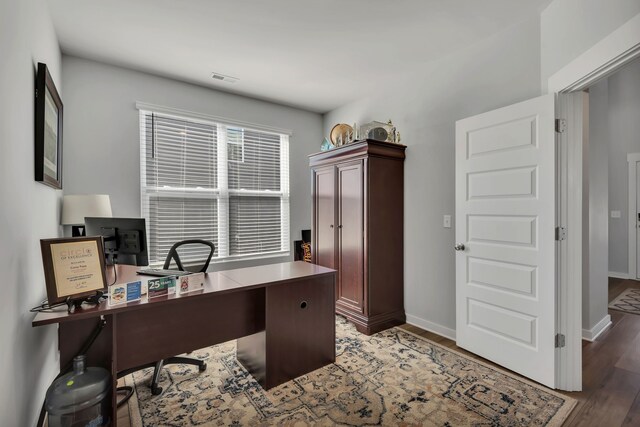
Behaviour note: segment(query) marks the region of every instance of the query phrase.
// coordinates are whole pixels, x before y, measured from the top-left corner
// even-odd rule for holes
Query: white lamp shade
[[[85,217],[112,217],[112,213],[109,195],[64,195],[63,200],[62,216],[61,225],[83,225],[85,221]]]

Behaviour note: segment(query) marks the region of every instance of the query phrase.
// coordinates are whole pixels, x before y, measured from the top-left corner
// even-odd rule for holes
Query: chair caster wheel
[[[208,364],[204,363],[200,365],[199,366],[199,372],[202,372],[206,370],[207,369],[207,365]]]
[[[163,387],[151,386],[151,391],[152,395],[156,396],[161,394],[163,390]]]

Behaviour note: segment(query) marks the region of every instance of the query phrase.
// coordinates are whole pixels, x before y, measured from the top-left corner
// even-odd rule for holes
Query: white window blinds
[[[149,259],[151,264],[162,264],[173,243],[187,239],[203,239],[211,241],[216,245],[215,260],[270,256],[288,252],[289,228],[289,182],[288,135],[248,129],[242,127],[140,110],[141,170],[141,188],[142,214],[147,219]],[[193,247],[180,254],[184,262],[196,263],[207,257],[207,249]]]

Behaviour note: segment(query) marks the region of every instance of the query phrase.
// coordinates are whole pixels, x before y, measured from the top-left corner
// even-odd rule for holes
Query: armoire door
[[[313,170],[314,200],[314,214],[313,225],[314,227],[312,240],[314,243],[312,254],[314,258],[314,263],[329,268],[336,269],[336,248],[335,244],[336,224],[336,205],[335,168],[332,166]]]
[[[364,313],[364,270],[363,233],[364,217],[363,165],[361,161],[340,164],[337,166],[338,186],[338,288],[337,301],[356,311]]]

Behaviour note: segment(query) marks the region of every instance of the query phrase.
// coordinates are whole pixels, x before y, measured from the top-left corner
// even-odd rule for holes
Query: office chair
[[[187,364],[197,366],[200,372],[206,370],[207,366],[205,362],[201,360],[192,358],[176,356],[134,368],[118,373],[119,378],[133,372],[150,367],[154,367],[154,370],[150,386],[152,395],[158,395],[162,393],[163,389],[158,385],[162,368],[169,364]],[[185,240],[175,243],[170,249],[168,253],[164,264],[163,269],[169,269],[172,260],[175,261],[178,271],[188,271],[183,265],[177,250],[180,246],[192,244],[199,244],[207,246],[211,249],[203,266],[197,271],[189,271],[191,272],[206,272],[212,257],[215,251],[215,245],[209,241],[197,239]]]
[[[162,268],[166,270],[170,268],[171,261],[174,260],[179,271],[190,271],[185,269],[180,259],[177,249],[181,246],[191,244],[199,244],[207,246],[210,248],[210,252],[207,258],[205,263],[198,272],[206,272],[212,257],[215,251],[215,246],[212,242],[204,240],[196,239],[189,240],[185,240],[175,243],[170,249],[165,260],[164,267]]]

